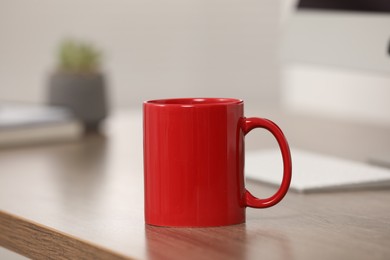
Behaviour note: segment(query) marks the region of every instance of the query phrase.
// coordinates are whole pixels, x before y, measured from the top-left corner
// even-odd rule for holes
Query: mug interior
[[[216,105],[221,104],[219,105],[234,104],[239,104],[243,102],[243,101],[239,99],[229,98],[176,98],[174,99],[166,99],[154,100],[146,101],[145,103],[160,105]]]

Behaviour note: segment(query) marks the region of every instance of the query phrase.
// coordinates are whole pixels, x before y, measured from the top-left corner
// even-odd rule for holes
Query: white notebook
[[[80,139],[83,133],[83,127],[80,121],[76,119],[68,109],[59,107],[7,102],[0,102],[0,148],[6,148],[14,146],[20,146],[46,143],[75,141]]]
[[[372,188],[377,187],[390,189],[390,169],[380,167],[358,162],[301,150],[294,149],[291,151],[292,159],[292,179],[290,189],[300,192],[310,192],[330,190],[337,190],[363,188]],[[282,177],[282,158],[279,150],[246,151],[245,172],[247,178],[274,185],[280,185]]]

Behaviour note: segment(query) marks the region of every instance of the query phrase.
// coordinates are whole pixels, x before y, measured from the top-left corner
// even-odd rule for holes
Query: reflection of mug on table
[[[263,208],[273,206],[283,199],[288,189],[291,179],[291,157],[287,142],[280,128],[269,120],[260,118],[244,118],[243,113],[243,101],[236,99],[214,98],[186,98],[182,99],[151,100],[144,103],[144,163],[145,185],[145,219],[147,224],[162,226],[175,226],[198,227],[231,225],[245,222],[245,207]],[[264,128],[270,131],[276,138],[282,152],[284,167],[284,173],[282,183],[278,191],[272,196],[266,199],[259,199],[251,195],[244,187],[244,136],[254,128]]]

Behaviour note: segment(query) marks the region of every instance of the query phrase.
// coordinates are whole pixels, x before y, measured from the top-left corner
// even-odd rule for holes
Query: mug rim
[[[160,99],[156,99],[145,101],[144,102],[145,105],[150,105],[166,107],[167,106],[172,107],[170,106],[183,107],[190,107],[207,106],[230,105],[235,105],[242,104],[244,100],[233,98],[206,98],[200,97],[202,98],[176,98]]]

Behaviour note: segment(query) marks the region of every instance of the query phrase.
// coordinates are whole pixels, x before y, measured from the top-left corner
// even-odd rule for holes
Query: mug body
[[[243,101],[235,99],[207,98],[154,100],[145,102],[143,106],[144,118],[144,167],[145,201],[145,220],[147,224],[162,226],[174,226],[199,227],[233,225],[245,222],[245,203],[243,202],[245,194],[243,169],[244,159],[244,152],[243,133],[240,126],[240,121],[243,117]]]

